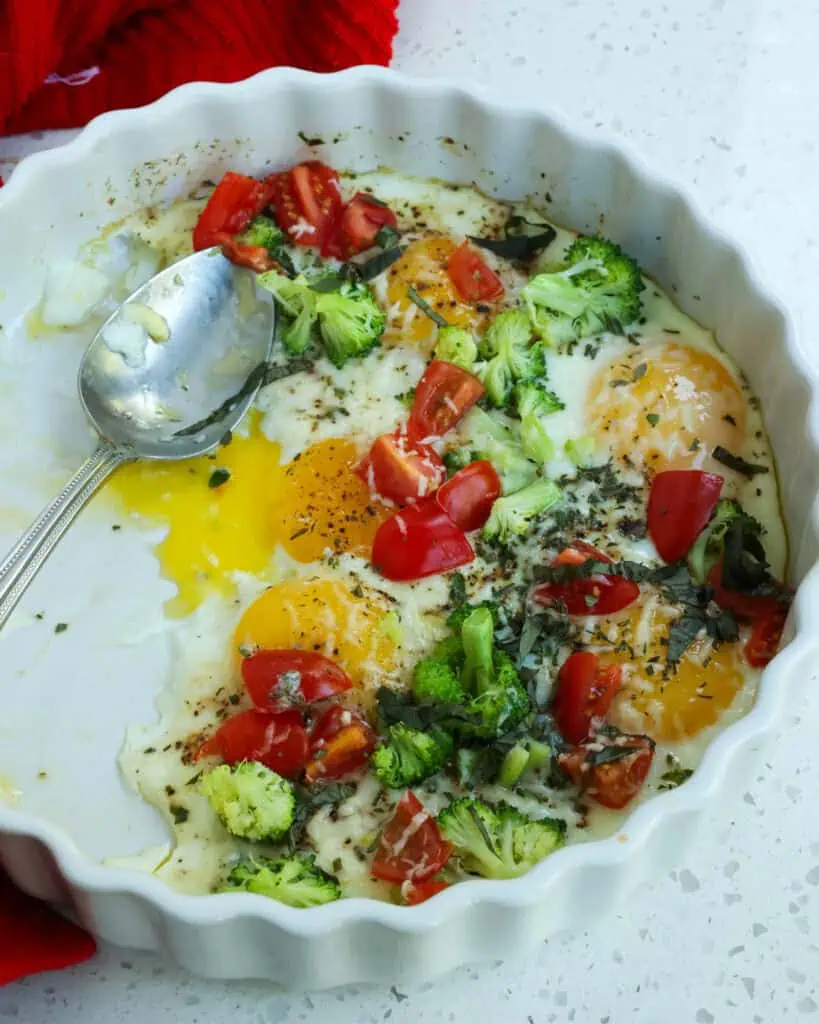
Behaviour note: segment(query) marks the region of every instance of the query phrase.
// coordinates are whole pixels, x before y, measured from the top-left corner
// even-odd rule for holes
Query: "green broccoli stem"
[[[492,613],[487,607],[477,607],[465,619],[461,628],[461,634],[465,657],[462,680],[466,688],[482,695],[491,688],[494,678],[493,658],[494,650],[494,623]]]
[[[523,744],[518,743],[507,752],[501,764],[498,776],[498,784],[505,787],[510,787],[516,784],[527,768],[531,759],[530,753]]]

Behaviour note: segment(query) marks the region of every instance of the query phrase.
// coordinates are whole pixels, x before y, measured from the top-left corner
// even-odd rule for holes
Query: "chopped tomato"
[[[491,463],[485,460],[479,460],[468,465],[440,487],[436,495],[437,501],[459,528],[466,532],[470,532],[483,526],[489,517],[493,503],[501,495],[501,483],[497,473]]]
[[[398,432],[393,434],[385,434],[376,439],[368,455],[358,467],[357,472],[367,482],[369,487],[383,497],[400,505],[413,503],[434,492],[445,478],[446,472],[442,461],[434,449],[420,441],[410,442],[406,434]]]
[[[308,782],[338,779],[357,771],[366,765],[369,755],[375,746],[376,736],[369,724],[356,714],[338,704],[331,704],[315,721],[310,732],[310,756],[305,772]]]
[[[747,641],[744,650],[747,661],[753,667],[761,668],[765,666],[771,661],[778,649],[782,636],[787,615],[787,609],[781,605],[776,612],[755,619],[752,626],[751,635]]]
[[[590,559],[601,562],[612,563],[610,557],[582,539],[578,539],[561,551],[553,561],[552,565],[578,565],[583,564]]]
[[[595,723],[602,722],[621,684],[621,667],[616,665],[600,668],[596,654],[582,651],[571,654],[560,668],[557,691],[552,708],[552,714],[559,730],[565,739],[572,744],[579,744],[592,733]]]
[[[440,360],[433,360],[427,367],[417,387],[408,425],[408,433],[411,438],[423,439],[443,435],[453,428],[484,393],[483,385],[477,377],[456,365]]]
[[[346,205],[340,215],[334,230],[322,248],[322,255],[329,256],[344,260],[374,245],[378,232],[384,227],[397,228],[397,218],[390,208],[367,193],[358,192]]]
[[[394,581],[409,581],[444,572],[474,560],[474,552],[466,536],[433,497],[404,508],[382,523],[375,535],[372,552],[372,562],[387,579]]]
[[[504,289],[501,279],[486,263],[479,253],[467,242],[463,242],[452,254],[449,258],[447,267],[450,278],[463,299],[472,303],[496,299],[503,294]]]
[[[332,660],[319,652],[294,649],[266,650],[262,649],[243,659],[241,666],[243,680],[250,696],[256,706],[270,710],[285,708],[294,703],[294,699],[310,703],[330,698],[348,690],[352,687],[352,682],[344,670]]]
[[[197,753],[197,757],[220,756],[224,762],[231,765],[243,761],[258,761],[285,777],[298,776],[303,769],[308,755],[308,738],[301,713],[296,708],[273,713],[255,708],[240,713],[224,721],[213,735],[204,742]]]
[[[278,265],[265,247],[238,242],[235,238],[225,233],[215,233],[213,244],[219,244],[225,257],[238,266],[246,267],[257,273],[262,273],[272,269]]]
[[[449,883],[442,881],[436,881],[433,880],[419,883],[409,882],[405,883],[401,888],[402,895],[405,905],[410,906],[419,905],[432,897],[443,891],[449,887]]]
[[[393,816],[382,832],[371,870],[374,877],[389,882],[397,884],[409,881],[416,885],[427,881],[445,865],[451,856],[452,848],[442,837],[434,817],[408,789],[397,805]]]
[[[654,478],[649,495],[647,515],[648,532],[661,558],[668,564],[685,558],[699,535],[706,526],[719,499],[724,479],[719,475],[696,470],[671,470],[658,473]]]
[[[575,784],[588,796],[604,807],[615,810],[623,809],[639,792],[650,770],[654,754],[654,744],[648,737],[623,735],[615,742],[601,751],[597,742],[594,749],[581,745],[559,755],[559,763]]]
[[[193,249],[207,249],[211,246],[221,244],[219,236],[241,234],[254,218],[258,216],[270,201],[271,189],[268,183],[228,170],[214,190],[193,230]]]
[[[600,573],[587,578],[580,578],[563,583],[543,583],[534,587],[531,595],[533,600],[544,605],[561,601],[569,615],[608,615],[622,610],[639,597],[640,591],[637,583],[613,574]],[[584,541],[577,540],[557,556],[552,565],[580,565],[591,559],[609,563],[611,559]]]
[[[328,238],[343,207],[338,172],[318,161],[310,161],[295,166],[288,170],[271,175],[267,180],[270,185],[277,223],[295,245],[323,247]]]
[[[721,607],[733,612],[738,618],[751,621],[776,615],[787,605],[787,600],[773,595],[751,595],[727,588],[722,585],[722,562],[720,561],[711,571],[707,581],[714,591],[714,600]]]

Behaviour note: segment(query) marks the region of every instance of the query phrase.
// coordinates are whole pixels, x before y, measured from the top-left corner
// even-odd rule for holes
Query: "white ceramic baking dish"
[[[126,723],[148,720],[168,655],[149,626],[166,591],[143,539],[116,541],[91,507],[39,578],[0,641],[0,783],[20,791],[14,807],[0,807],[0,863],[24,889],[68,907],[93,933],[124,946],[156,949],[197,973],[227,978],[263,977],[303,988],[433,976],[465,961],[505,957],[529,941],[606,916],[625,891],[677,860],[705,807],[740,791],[750,756],[777,727],[811,650],[810,614],[819,604],[817,525],[813,510],[819,472],[810,372],[800,361],[790,318],[770,297],[743,253],[705,223],[686,193],[661,181],[618,145],[585,135],[550,114],[498,102],[471,88],[449,82],[414,80],[380,69],[362,68],[326,77],[279,68],[235,85],[190,84],[144,109],[104,115],[64,148],[26,159],[0,194],[0,419],[0,544],[10,541],[92,443],[72,394],[77,352],[57,339],[25,340],[20,321],[40,296],[46,265],[134,209],[178,196],[230,166],[255,173],[297,162],[309,153],[302,138],[322,138],[316,152],[336,167],[386,167],[476,184],[509,199],[535,192],[555,220],[585,231],[603,227],[671,291],[683,309],[717,331],[719,340],[745,371],[762,403],[779,467],[784,507],[792,541],[791,580],[801,583],[790,627],[796,636],[766,671],[754,711],[719,735],[690,783],[642,805],[610,840],[565,848],[519,881],[462,883],[417,909],[354,899],[303,912],[247,894],[193,897],[177,894],[149,875],[101,865],[101,856],[129,853],[163,837],[154,813],[121,785],[114,762]],[[71,625],[59,635],[48,625],[59,617]],[[31,628],[39,612],[48,628]]]

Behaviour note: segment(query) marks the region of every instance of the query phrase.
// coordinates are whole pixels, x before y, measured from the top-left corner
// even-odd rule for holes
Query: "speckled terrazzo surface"
[[[433,1024],[439,1022],[510,1024],[770,1024],[819,1018],[819,759],[816,755],[819,682],[810,678],[781,735],[774,739],[758,774],[706,822],[699,845],[676,870],[635,894],[625,915],[603,921],[592,931],[553,941],[509,962],[463,969],[433,984],[410,987],[359,987],[312,995],[290,995],[261,984],[205,982],[164,966],[154,958],[106,948],[89,966],[0,988],[0,1020],[22,1024],[328,1024]],[[587,125],[599,124],[626,137],[651,163],[693,185],[712,218],[749,247],[763,273],[801,319],[803,343],[819,369],[819,309],[815,300],[819,265],[819,154],[816,137],[819,91],[814,47],[819,28],[819,0],[680,0],[650,5],[644,0],[403,0],[395,66],[415,75],[450,74],[475,78],[509,95],[539,99]],[[35,140],[0,140],[0,173],[8,173],[7,158],[57,141],[48,137]]]

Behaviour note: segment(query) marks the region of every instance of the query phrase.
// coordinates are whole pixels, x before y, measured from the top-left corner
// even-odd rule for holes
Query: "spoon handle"
[[[3,627],[28,586],[85,503],[114,470],[123,463],[134,460],[132,451],[101,442],[95,451],[83,464],[55,499],[49,504],[21,537],[0,565],[0,629]]]

